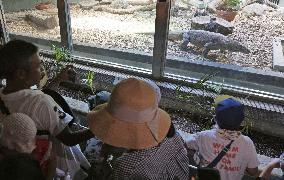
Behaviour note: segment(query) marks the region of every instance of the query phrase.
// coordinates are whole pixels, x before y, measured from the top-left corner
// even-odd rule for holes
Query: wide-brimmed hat
[[[158,105],[160,98],[160,90],[156,84],[133,78],[129,78],[118,83],[114,88],[108,103],[101,105],[88,114],[88,124],[94,135],[100,139],[105,143],[117,147],[121,147],[129,149],[144,149],[156,146],[165,138],[169,130],[171,123],[168,113],[159,108]]]
[[[224,95],[216,97],[215,102],[215,114],[216,114],[215,118],[216,122],[220,128],[230,130],[238,130],[239,127],[244,119],[245,115],[244,114],[244,106],[237,98],[227,95]]]

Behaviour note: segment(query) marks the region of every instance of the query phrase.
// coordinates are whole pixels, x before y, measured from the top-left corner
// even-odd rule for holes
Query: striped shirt
[[[127,153],[118,158],[114,164],[113,179],[121,180],[127,179],[125,180],[144,179],[155,180],[159,179],[178,180],[188,180],[193,174],[192,170],[189,167],[190,163],[189,159],[187,155],[187,150],[185,149],[184,142],[179,134],[177,134],[171,138],[166,138],[157,146],[153,147],[149,149],[142,150],[138,150],[133,152]]]

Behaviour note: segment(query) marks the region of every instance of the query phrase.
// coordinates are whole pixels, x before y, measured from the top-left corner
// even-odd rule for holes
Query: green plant
[[[208,97],[209,93],[216,95],[220,95],[222,91],[223,85],[223,83],[218,85],[214,85],[208,82],[218,74],[218,72],[210,74],[207,74],[203,76],[197,81],[193,83],[186,86],[191,89],[186,93],[181,90],[182,86],[181,85],[176,87],[175,92],[176,94],[178,99],[182,101],[189,102],[190,104],[194,104],[191,108],[195,114],[199,114],[205,112],[207,112],[209,117],[211,117],[213,117],[214,113],[214,101],[212,101],[212,98]],[[207,129],[211,128],[212,122],[212,118],[211,120],[208,118],[204,124],[205,128],[207,128]]]
[[[236,10],[238,9],[240,4],[241,4],[241,0],[223,0],[219,6],[218,9],[229,10]]]
[[[56,64],[58,64],[63,61],[67,62],[71,61],[71,55],[70,51],[66,48],[62,47],[61,48],[53,44],[52,45],[52,49],[54,52],[54,56]]]
[[[185,94],[183,93],[181,93],[181,85],[177,86],[176,91],[176,95],[177,93],[178,98],[185,100],[188,100],[193,97],[192,92],[195,90],[201,90],[204,96],[205,91],[212,92],[218,94],[220,94],[222,90],[223,86],[223,82],[221,85],[217,85],[209,84],[208,81],[210,80],[218,74],[218,72],[215,73],[209,74],[207,74],[203,76],[197,81],[191,84],[187,85],[190,89],[191,88],[189,92]]]
[[[244,122],[243,120],[241,132],[246,135],[249,135],[251,132],[251,130],[253,126],[253,122],[250,120],[245,120]]]
[[[89,71],[86,76],[86,83],[88,87],[91,87],[89,88],[93,91],[92,92],[94,91],[93,86],[94,72],[90,71]]]

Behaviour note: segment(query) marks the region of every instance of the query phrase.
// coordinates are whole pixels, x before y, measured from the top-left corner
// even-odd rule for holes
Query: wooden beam
[[[152,74],[155,79],[157,79],[161,78],[164,74],[165,65],[166,59],[167,50],[168,34],[169,30],[170,10],[170,0],[158,0],[156,6],[156,12],[155,27],[154,42],[153,57],[152,70]]]
[[[71,51],[73,51],[72,33],[71,26],[70,9],[69,4],[69,0],[57,0],[58,16],[59,20],[60,32],[61,38],[61,42],[62,46],[67,48]]]

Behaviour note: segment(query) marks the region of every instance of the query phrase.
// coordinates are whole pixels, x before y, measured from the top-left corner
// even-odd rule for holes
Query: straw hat
[[[160,98],[160,90],[156,84],[133,78],[129,78],[118,83],[113,90],[109,102],[98,107],[88,114],[88,123],[90,128],[96,137],[100,138],[105,143],[117,147],[121,147],[131,149],[144,149],[156,146],[165,138],[170,127],[171,121],[169,115],[164,111],[158,107],[158,105]]]

